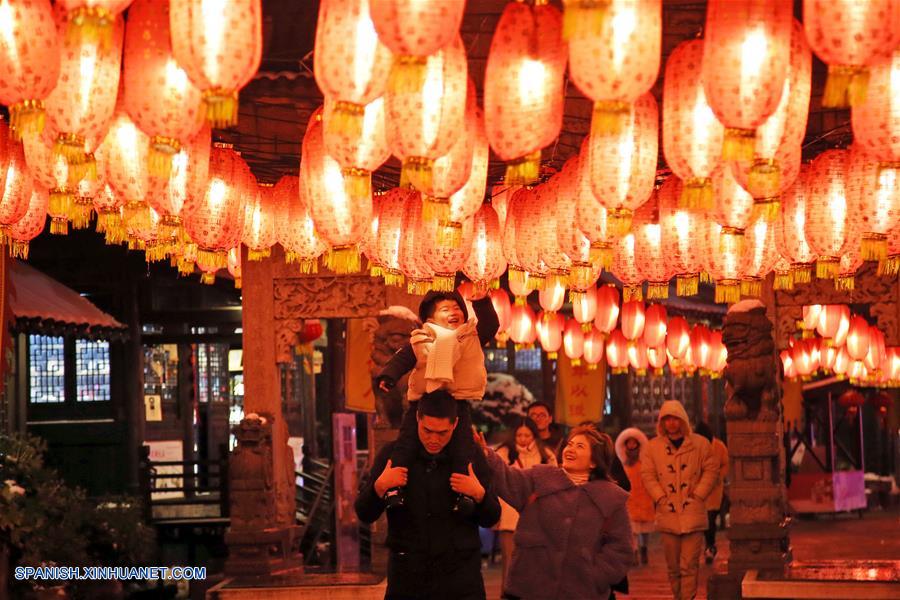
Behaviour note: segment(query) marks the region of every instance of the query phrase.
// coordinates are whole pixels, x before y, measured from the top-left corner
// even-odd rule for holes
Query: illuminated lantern
[[[161,215],[161,235],[171,234],[181,227],[185,205],[190,197],[196,197],[204,193],[209,171],[209,160],[211,144],[211,130],[205,127],[192,138],[188,140],[172,158],[168,176],[164,177],[155,176],[151,173],[149,179],[149,190],[146,196],[147,202]]]
[[[866,152],[860,144],[854,144],[849,151],[846,191],[849,211],[861,217],[862,226],[860,250],[862,259],[867,261],[884,260],[888,253],[888,235],[900,219],[900,171],[892,168],[887,169],[873,156]]]
[[[325,115],[326,144],[330,152],[340,163],[341,160],[331,148],[330,140],[333,135],[364,142],[370,138],[364,134],[365,112],[372,102],[381,97],[386,89],[393,56],[388,48],[379,40],[370,13],[370,0],[325,0],[320,2],[314,50],[314,73],[316,81],[326,100],[326,105],[334,105]]]
[[[65,13],[65,20],[67,24],[66,41],[67,45],[76,45],[86,42],[98,42],[106,46],[111,45],[111,38],[115,35],[114,31],[116,18],[131,4],[132,0],[59,0],[58,4]]]
[[[895,49],[893,53],[882,56],[872,66],[865,101],[855,106],[851,112],[851,120],[855,143],[859,145],[875,159],[882,163],[878,167],[897,171],[900,160],[900,142],[890,133],[900,127],[900,100],[896,99],[900,91],[900,82],[897,77],[900,72],[900,53]],[[900,15],[900,3],[890,10],[896,15]],[[900,41],[900,23],[896,32],[896,40]]]
[[[583,358],[588,365],[588,369],[595,369],[603,358],[605,353],[605,335],[592,327],[584,334],[583,345]]]
[[[258,187],[255,194],[245,206],[244,223],[241,242],[248,247],[248,261],[258,261],[271,255],[271,248],[276,242],[275,222],[276,216],[275,212],[276,204],[274,193],[274,185],[261,183]]]
[[[844,254],[840,259],[838,271],[834,281],[835,289],[841,291],[853,291],[855,288],[855,275],[864,262],[861,257],[859,250],[851,247],[847,254]]]
[[[359,132],[355,132],[349,128],[339,128],[329,129],[329,123],[342,117],[337,115],[341,104],[326,98],[324,114],[325,129],[324,136],[325,152],[341,166],[347,195],[354,201],[363,201],[371,195],[371,174],[383,164],[391,155],[386,134],[386,118],[383,98],[377,98],[362,108],[358,121]]]
[[[724,163],[715,170],[713,177],[713,188],[715,196],[715,208],[712,214],[715,221],[722,226],[721,236],[737,238],[728,242],[723,241],[722,244],[735,245],[739,252],[742,247],[746,228],[750,225],[753,215],[754,199],[737,181],[729,165]]]
[[[840,379],[843,379],[847,375],[851,361],[847,352],[846,347],[839,347],[832,368],[834,375]]]
[[[816,275],[820,278],[833,278],[838,274],[840,257],[845,254],[854,240],[853,215],[848,202],[845,181],[847,159],[849,152],[845,150],[827,150],[814,159],[809,168],[807,176],[805,235],[811,250],[818,256],[816,264]]]
[[[393,188],[382,196],[378,217],[379,223],[374,253],[377,261],[380,264],[385,285],[402,286],[404,282],[404,277],[399,264],[399,251],[403,229],[403,218],[407,201],[411,195],[418,201],[418,196],[414,191],[401,188]]]
[[[839,304],[830,304],[822,306],[816,325],[816,331],[825,341],[826,345],[834,345],[833,343],[846,321],[849,326],[850,310],[847,305]]]
[[[660,61],[662,22],[662,0],[612,0],[609,4],[602,31],[598,35],[581,38],[569,45],[569,72],[573,82],[594,104],[592,127],[594,133],[601,135],[620,131],[633,103],[642,95],[648,92],[657,79]]]
[[[0,104],[9,107],[11,132],[17,140],[24,133],[41,134],[44,122],[44,100],[56,85],[60,70],[61,46],[51,3],[47,0],[0,0],[0,72],[4,73],[0,81]]]
[[[563,336],[563,344],[566,355],[571,360],[572,366],[580,366],[584,348],[584,333],[580,324],[573,320],[567,320]]]
[[[93,208],[97,215],[96,232],[104,234],[106,245],[116,245],[124,242],[127,234],[122,217],[123,200],[107,183],[103,182],[94,196],[92,202]]]
[[[822,103],[823,107],[835,107],[858,106],[867,98],[867,90],[872,88],[868,67],[886,50],[896,46],[900,29],[900,6],[892,0],[869,0],[865,2],[854,0],[804,0],[803,19],[807,39],[818,57],[828,65],[828,73]]]
[[[574,197],[576,202],[574,227],[569,226],[570,229],[577,229],[584,237],[589,244],[588,261],[591,265],[586,278],[593,277],[593,272],[599,267],[607,270],[611,268],[614,254],[613,248],[614,242],[608,210],[594,196],[591,186],[590,172],[589,145],[590,139],[586,138],[583,142],[577,170],[573,177],[573,183],[576,192]],[[560,217],[562,226],[567,227],[566,222]],[[573,274],[578,273],[577,269],[573,269]],[[575,243],[583,243],[578,238]],[[593,285],[592,281],[587,285]]]
[[[846,348],[850,359],[857,361],[861,361],[865,359],[869,349],[870,327],[863,317],[857,316],[853,316],[850,320],[849,329],[846,341]]]
[[[474,136],[474,145],[471,160],[471,166],[466,183],[449,197],[449,211],[448,220],[441,222],[437,241],[452,245],[458,241],[462,222],[474,215],[481,209],[487,185],[487,178],[489,159],[489,147],[484,126],[484,118],[481,109],[476,107],[475,111]]]
[[[831,372],[833,368],[838,352],[838,349],[828,343],[830,341],[820,337],[818,340],[819,345],[818,349],[819,355],[819,364],[820,368],[827,373]]]
[[[124,108],[136,125],[150,137],[149,168],[151,174],[163,178],[168,177],[174,157],[199,131],[202,126],[201,114],[202,100],[201,92],[189,80],[186,73],[178,64],[172,54],[169,27],[169,4],[167,0],[136,0],[129,10],[125,38],[124,61]]]
[[[619,133],[606,135],[590,135],[589,140],[590,181],[595,198],[607,208],[610,227],[614,233],[623,234],[629,230],[633,212],[648,200],[654,188],[658,158],[658,134],[659,120],[657,104],[651,93],[639,97],[631,109]]]
[[[703,231],[706,217],[704,213],[680,207],[679,199],[682,195],[682,183],[677,177],[673,176],[666,179],[658,191],[659,213],[659,221],[661,226],[663,263],[665,263],[667,274],[674,274],[676,278],[676,295],[681,296],[691,296],[698,294],[700,275],[704,268],[706,258],[695,238],[698,232]]]
[[[598,311],[597,288],[591,286],[583,293],[575,295],[572,299],[572,304],[573,314],[576,321],[581,324],[585,332],[590,331],[593,327],[593,323],[597,316]]]
[[[794,283],[791,271],[790,263],[783,257],[779,256],[773,268],[774,277],[773,284],[773,290],[778,291],[790,291],[794,289]]]
[[[372,211],[371,196],[354,200],[347,195],[345,181],[339,164],[325,152],[323,140],[323,126],[319,117],[321,113],[317,112],[311,117],[302,145],[301,168],[306,187],[308,205],[318,233],[331,247],[328,266],[336,273],[342,274],[359,272],[361,264],[357,242],[362,239],[371,223]]]
[[[140,218],[148,205],[146,201],[149,188],[149,177],[147,156],[149,139],[130,119],[124,112],[120,112],[113,121],[102,144],[102,151],[104,159],[106,181],[123,200],[124,219],[126,227],[130,218]]]
[[[314,221],[302,193],[302,188],[298,177],[285,175],[281,178],[274,188],[275,201],[279,209],[279,217],[276,222],[276,238],[285,250],[285,262],[289,264],[298,264],[301,273],[318,273],[318,258],[328,247],[316,233]]]
[[[212,3],[199,0],[170,0],[170,28],[173,54],[194,85],[201,90],[206,107],[206,118],[212,127],[221,128],[236,125],[238,112],[238,92],[255,74],[260,64],[262,52],[262,9],[260,0],[234,0],[224,3]]]
[[[646,376],[649,363],[647,352],[648,348],[641,338],[637,340],[629,343],[626,351],[629,363],[635,370],[638,376]]]
[[[608,338],[606,345],[606,351],[607,361],[613,375],[622,374],[627,373],[629,362],[628,350],[629,344],[621,330],[615,329]]]
[[[665,345],[658,347],[646,346],[646,354],[648,365],[654,369],[654,375],[659,376],[663,375],[663,369],[667,363],[668,359]]]
[[[780,215],[776,223],[776,248],[781,255],[791,263],[791,272],[794,283],[810,283],[812,274],[812,265],[815,261],[816,255],[808,244],[805,230],[807,214],[806,208],[809,190],[807,183],[808,171],[804,166],[799,176],[782,198]]]
[[[726,128],[722,156],[727,160],[752,160],[755,131],[776,109],[782,94],[789,63],[792,11],[791,5],[779,0],[713,0],[708,4],[704,37],[702,77],[707,99],[717,118]]]
[[[390,76],[389,87],[391,92],[409,91],[421,88],[428,79],[424,72],[427,59],[452,43],[459,31],[465,6],[465,0],[445,0],[440,3],[424,2],[420,0],[368,0],[371,17],[381,42],[387,46],[394,55],[394,61]]]
[[[706,370],[710,355],[710,338],[711,332],[705,325],[699,324],[693,327],[690,334],[690,342],[691,358],[694,365],[701,370]]]
[[[211,152],[208,179],[203,195],[191,198],[185,207],[187,215],[184,222],[184,230],[198,247],[196,264],[201,270],[214,275],[215,271],[227,267],[227,250],[239,244],[243,226],[245,191],[250,174],[247,166],[230,144],[215,143]]]
[[[539,239],[541,232],[541,206],[534,190],[522,187],[513,197],[509,206],[503,240],[504,253],[511,267],[509,273],[510,286],[520,285],[529,290],[539,289],[543,286],[547,269],[540,256]]]
[[[727,363],[727,349],[723,342],[721,330],[711,331],[710,338],[710,353],[707,368],[712,378],[719,378],[723,373]]]
[[[741,271],[741,293],[742,297],[760,298],[762,294],[762,282],[779,258],[775,246],[775,224],[769,221],[766,215],[760,214],[747,230],[743,251]]]
[[[35,181],[32,187],[29,204],[25,214],[14,224],[9,228],[8,237],[10,257],[28,259],[30,241],[39,235],[43,230],[49,207],[49,194],[47,188],[40,183]]]
[[[676,316],[669,320],[667,324],[666,341],[667,350],[675,359],[680,360],[684,358],[685,354],[690,346],[690,327],[684,317]]]
[[[435,273],[425,259],[423,250],[428,244],[432,244],[433,235],[425,229],[422,217],[422,203],[419,194],[415,193],[406,197],[398,260],[400,268],[406,279],[408,293],[422,295],[431,289]]]
[[[647,307],[645,313],[645,324],[643,332],[643,339],[648,348],[657,348],[666,344],[667,324],[667,313],[665,307],[660,304],[652,304]]]
[[[666,161],[672,170],[685,184],[677,201],[680,206],[690,209],[709,209],[713,208],[712,174],[721,157],[724,132],[724,128],[716,118],[707,101],[701,77],[703,49],[703,39],[684,41],[673,50],[667,61],[663,83],[663,149]]]
[[[562,126],[564,95],[564,77],[566,65],[566,46],[562,38],[562,19],[558,8],[545,3],[533,6],[516,2],[506,4],[493,36],[486,66],[484,94],[484,109],[487,116],[486,129],[490,145],[500,159],[507,162],[505,183],[512,185],[531,183],[538,178],[542,148],[549,145],[557,138]]]
[[[555,312],[547,313],[541,312],[538,316],[535,322],[535,327],[538,339],[542,348],[548,355],[548,359],[553,360],[557,359],[559,349],[562,345],[563,341],[563,331],[565,327],[565,320],[563,316]]]
[[[229,250],[227,261],[227,269],[230,275],[233,277],[235,289],[242,289],[242,283],[241,254],[241,249],[239,246]]]
[[[548,283],[543,289],[539,291],[539,302],[545,314],[553,314],[561,309],[565,301],[565,295],[566,289],[564,284],[557,279]]]
[[[643,301],[637,300],[623,302],[621,313],[621,329],[626,339],[632,342],[642,337],[644,331],[646,318],[645,311],[645,307]]]
[[[499,324],[498,331],[498,335],[508,330],[511,324],[511,305],[507,292],[502,289],[494,289],[487,292],[494,310],[497,315]]]
[[[74,46],[66,45],[62,48],[60,74],[55,87],[45,100],[46,113],[57,133],[55,151],[64,156],[75,172],[86,163],[85,145],[88,140],[103,139],[116,110],[116,102],[120,75],[124,26],[123,18],[119,16],[112,21],[110,43],[106,44],[99,39],[84,39]]]
[[[793,380],[797,378],[797,374],[796,369],[793,363],[793,358],[790,349],[781,350],[780,356],[779,354],[782,363],[784,378],[786,380]]]
[[[597,290],[597,311],[594,320],[594,325],[602,334],[608,334],[614,330],[618,321],[620,310],[618,289],[612,285],[602,285]]]
[[[817,328],[823,309],[823,305],[816,304],[814,305],[804,305],[801,309],[801,319],[798,323],[798,326],[805,332],[809,332],[808,335],[812,335],[811,332]],[[807,333],[803,335],[807,338]]]
[[[165,258],[165,248],[159,243],[158,230],[160,219],[158,214],[146,202],[126,209],[125,222],[128,249],[144,251],[146,262],[155,262]]]
[[[538,246],[540,258],[550,271],[550,278],[568,282],[571,264],[571,260],[561,249],[557,240],[558,221],[559,217],[557,210],[559,199],[559,175],[556,175],[543,185],[539,187],[537,195],[539,202],[540,213]]]
[[[470,217],[461,224],[461,243],[454,247],[427,242],[435,239],[437,235],[436,231],[440,225],[434,221],[423,220],[422,226],[425,237],[422,241],[422,249],[425,261],[434,272],[432,289],[443,291],[450,291],[454,290],[456,271],[461,270],[467,259],[472,247],[473,233],[473,219]]]
[[[536,333],[534,325],[535,321],[535,316],[531,308],[526,304],[516,304],[512,306],[510,314],[510,325],[508,329],[509,337],[514,343],[517,349],[530,346],[536,340]]]
[[[743,233],[736,235],[730,232],[713,220],[708,220],[705,229],[707,249],[707,270],[715,282],[715,302],[732,304],[739,301],[741,289],[740,283]],[[700,236],[705,233],[701,229]]]
[[[21,144],[10,141],[10,148],[8,164],[0,166],[4,172],[0,180],[3,184],[0,188],[0,239],[8,235],[9,228],[26,214],[32,197],[32,177],[27,168],[25,159],[24,150]],[[0,128],[0,137],[7,132]]]
[[[576,220],[576,213],[580,194],[585,193],[591,196],[587,199],[593,204],[597,204],[592,195],[589,186],[583,185],[587,180],[582,176],[581,155],[570,158],[564,165],[558,177],[557,196],[556,203],[552,211],[556,228],[555,240],[558,250],[566,254],[570,261],[569,287],[576,295],[595,285],[602,268],[600,261],[591,261],[591,242],[580,229]]]
[[[663,244],[663,236],[657,198],[652,198],[635,212],[632,229],[635,237],[635,257],[641,267],[641,274],[647,281],[647,300],[668,298],[670,271]]]
[[[791,354],[794,367],[800,377],[806,379],[815,371],[812,354],[812,350],[810,342],[815,343],[815,339],[802,339],[800,340],[794,340],[791,349]]]
[[[888,364],[887,369],[891,385],[895,387],[900,385],[900,347],[887,347],[887,358]]]
[[[23,137],[23,149],[28,168],[35,181],[49,190],[48,213],[51,218],[51,226],[50,230],[52,234],[66,234],[68,230],[68,221],[73,199],[73,188],[69,187],[69,172],[67,163],[62,156],[55,155],[49,144],[46,133],[42,135],[29,134]]]
[[[473,283],[478,294],[482,296],[487,287],[498,287],[501,274],[506,270],[507,264],[502,252],[499,222],[496,212],[490,204],[484,204],[474,216],[472,246],[467,259],[463,267],[463,272]]]
[[[885,340],[884,335],[878,328],[873,326],[869,331],[869,348],[864,360],[867,370],[871,373],[878,371],[882,368],[882,364],[886,356]]]
[[[465,120],[467,89],[467,61],[461,39],[457,36],[451,43],[436,53],[427,57],[425,68],[425,83],[422,87],[404,92],[388,92],[385,98],[386,105],[387,127],[392,152],[403,161],[402,182],[412,182],[418,189],[427,191],[431,186],[432,167],[435,160],[449,152],[463,129]]]
[[[612,271],[623,284],[623,300],[627,302],[633,300],[643,300],[643,275],[639,269],[639,265],[635,250],[635,233],[628,233],[616,241],[613,267]]]

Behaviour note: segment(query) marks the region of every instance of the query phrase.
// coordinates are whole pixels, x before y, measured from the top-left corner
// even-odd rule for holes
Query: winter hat
[[[465,301],[460,294],[456,291],[449,292],[445,291],[435,291],[431,290],[426,294],[420,303],[419,308],[419,314],[420,320],[424,323],[427,319],[431,317],[438,302],[448,300],[456,302],[463,314],[465,320],[469,320],[469,316]]]
[[[648,443],[648,439],[644,433],[639,429],[632,427],[623,430],[616,438],[615,447],[616,454],[622,463],[626,463],[626,453],[625,442],[629,439],[633,438],[637,440],[641,450]]]
[[[675,416],[682,420],[684,426],[682,432],[686,438],[691,435],[692,430],[688,416],[681,402],[677,400],[665,400],[660,409],[657,427],[658,435],[663,436],[667,435],[662,425],[663,418],[667,416]]]

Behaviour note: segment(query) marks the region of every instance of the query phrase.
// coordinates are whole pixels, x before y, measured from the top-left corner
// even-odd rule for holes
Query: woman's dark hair
[[[614,445],[612,439],[606,433],[600,432],[592,425],[582,425],[572,428],[558,448],[558,464],[563,465],[562,455],[566,446],[575,436],[582,435],[589,441],[591,452],[591,460],[595,465],[590,474],[590,480],[598,479],[614,481],[610,469],[614,455]]]
[[[536,446],[541,457],[541,464],[546,464],[549,460],[551,454],[546,448],[539,436],[539,431],[535,422],[531,419],[527,417],[518,417],[511,425],[508,430],[507,438],[501,446],[507,448],[508,452],[508,461],[510,465],[514,464],[518,458],[519,453],[517,448],[515,439],[517,432],[521,427],[525,427],[531,431],[535,441]]]
[[[698,434],[702,436],[708,440],[708,441],[712,442],[713,434],[711,428],[706,422],[700,421],[694,429],[693,432]]]

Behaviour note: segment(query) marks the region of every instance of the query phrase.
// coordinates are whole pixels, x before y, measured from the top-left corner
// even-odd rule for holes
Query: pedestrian
[[[627,493],[609,479],[609,466],[613,457],[612,441],[607,435],[585,427],[576,427],[568,435],[557,457],[562,466],[538,465],[526,470],[512,468],[485,444],[483,436],[479,436],[480,443],[485,450],[497,494],[521,514],[514,538],[515,550],[506,585],[507,597],[526,600],[607,599],[612,585],[624,579],[633,560],[632,536],[626,509]]]
[[[479,402],[483,399],[487,381],[483,350],[483,346],[494,338],[499,326],[499,321],[490,299],[486,297],[473,301],[474,316],[470,318],[467,306],[460,293],[430,291],[419,304],[419,316],[423,323],[422,327],[411,332],[410,343],[396,352],[375,379],[381,391],[390,391],[405,373],[411,371],[407,393],[409,408],[403,418],[391,460],[394,465],[405,467],[414,459],[417,447],[416,430],[417,426],[416,405],[424,393],[440,389],[446,389],[460,404],[457,410],[460,421],[448,448],[452,470],[463,475],[476,450],[472,440],[470,402]],[[386,491],[388,509],[403,506],[404,494],[401,486]],[[474,504],[471,498],[461,494],[455,501],[454,509],[466,514],[473,509]]]
[[[715,485],[705,502],[708,518],[708,528],[705,533],[705,560],[707,564],[713,564],[717,552],[716,539],[717,523],[723,503],[725,485],[729,470],[729,456],[727,446],[719,438],[714,436],[711,429],[707,423],[700,422],[695,431],[710,441],[712,450],[719,462],[719,475]]]
[[[385,600],[480,600],[486,598],[481,569],[479,527],[491,528],[500,517],[500,503],[491,489],[491,475],[480,452],[475,454],[464,475],[452,471],[447,447],[459,422],[457,413],[458,403],[445,389],[423,394],[417,405],[417,447],[413,459],[406,468],[394,466],[390,458],[395,443],[387,443],[374,459],[371,469],[362,482],[354,507],[361,522],[373,523],[386,509],[385,491],[393,487],[406,486],[406,501],[403,510],[388,510],[387,545],[389,551]],[[466,494],[476,503],[471,514],[463,515],[453,509],[456,494]]]
[[[535,422],[539,431],[539,437],[546,447],[550,449],[553,453],[557,453],[559,446],[564,434],[562,428],[554,422],[553,414],[549,404],[541,401],[535,401],[527,408],[527,416]]]
[[[539,464],[557,465],[556,456],[546,448],[540,440],[537,425],[529,417],[520,417],[508,431],[508,438],[496,451],[498,456],[513,468],[527,469]],[[501,499],[501,517],[497,526],[502,560],[503,581],[506,581],[514,547],[513,538],[519,518],[518,512]]]
[[[638,555],[635,562],[644,565],[648,564],[648,546],[650,533],[655,531],[655,515],[654,504],[642,481],[640,456],[641,450],[649,443],[646,435],[640,430],[636,428],[627,428],[620,433],[616,440],[615,447],[616,453],[622,464],[631,486],[627,507]]]
[[[675,600],[691,600],[696,595],[700,556],[703,542],[703,532],[708,526],[704,501],[710,493],[718,476],[718,463],[708,441],[701,436],[692,432],[686,412],[678,400],[667,400],[661,405],[657,427],[658,435],[649,441],[640,455],[642,481],[655,506],[657,528],[661,534],[671,587]]]

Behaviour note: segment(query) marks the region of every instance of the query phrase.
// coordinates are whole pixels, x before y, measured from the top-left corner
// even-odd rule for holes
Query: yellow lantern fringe
[[[630,103],[618,101],[598,101],[594,103],[591,127],[591,134],[596,136],[615,135],[620,134],[624,129],[630,117],[632,106]]]
[[[570,362],[572,367],[579,367],[583,364],[581,358],[572,358]]]
[[[190,275],[194,272],[195,268],[195,261],[190,258],[182,257],[178,258],[176,264],[178,272],[180,276],[186,276]]]
[[[294,264],[299,265],[299,269],[301,273],[310,274],[318,273],[318,257],[312,258],[305,258],[293,251],[288,250],[285,254],[285,260],[286,264]]]
[[[165,243],[159,240],[155,240],[145,244],[145,258],[148,263],[155,262],[159,262],[166,259],[168,254],[169,246]]]
[[[68,231],[68,220],[64,217],[51,217],[50,233],[54,235],[67,235]]]
[[[201,268],[212,269],[222,269],[227,267],[227,255],[224,251],[211,249],[198,248],[197,253],[196,262]]]
[[[369,268],[369,273],[370,277],[377,278],[383,277],[384,273],[384,267],[381,265],[370,263]]]
[[[590,247],[589,252],[589,256],[591,261],[596,264],[599,264],[603,269],[608,271],[611,268],[613,256],[613,251],[611,243],[607,242],[593,242]]]
[[[540,174],[541,151],[539,150],[514,160],[507,162],[505,181],[506,185],[528,185],[538,181]]]
[[[667,299],[669,296],[669,286],[668,282],[648,282],[647,289],[647,300],[662,299]]]
[[[388,81],[388,90],[394,94],[410,94],[418,92],[425,83],[427,61],[427,57],[411,55],[397,55],[394,59]]]
[[[584,323],[581,324],[581,328],[584,333],[590,333],[593,328],[593,323],[594,322],[591,321]]]
[[[526,275],[525,271],[518,267],[510,265],[508,269],[508,278],[511,283],[519,284],[524,285],[526,281]]]
[[[85,153],[84,149],[85,141],[84,137],[71,133],[60,133],[57,138],[54,147],[55,154],[63,157],[71,168],[85,162]]]
[[[183,237],[183,232],[181,219],[178,217],[170,215],[165,215],[160,220],[158,228],[158,234],[161,239],[172,239],[174,240]]]
[[[432,178],[433,174],[432,169],[434,161],[426,157],[408,157],[403,161],[401,175],[401,182],[407,182],[421,192],[427,192],[431,190],[432,186]]]
[[[855,290],[855,278],[852,274],[850,275],[840,275],[834,279],[834,284],[836,291],[845,291],[847,292]]]
[[[740,295],[745,298],[760,298],[762,294],[762,280],[757,278],[753,278],[751,279],[745,279],[740,281]]]
[[[562,287],[564,290],[568,285],[570,272],[566,269],[557,269],[552,271],[545,279],[544,288],[551,289]]]
[[[794,289],[794,280],[791,271],[781,271],[783,272],[776,271],[775,273],[773,285],[774,290],[779,291],[789,291]]]
[[[171,173],[173,158],[181,150],[181,143],[177,140],[173,138],[162,136],[153,136],[150,140],[148,155],[148,170],[151,175],[163,179],[168,179]]]
[[[900,270],[900,255],[891,255],[878,263],[877,272],[877,276],[888,277],[892,277],[897,275]]]
[[[860,105],[866,100],[869,78],[869,71],[867,67],[851,65],[829,65],[827,77],[821,106],[828,108],[846,108]]]
[[[439,246],[451,248],[459,248],[462,242],[462,223],[446,221],[440,221],[437,230],[436,237],[436,241]]]
[[[242,277],[239,276],[234,278],[234,285],[235,289],[240,290],[242,289]]]
[[[592,283],[591,279],[593,279],[593,267],[590,263],[574,262],[570,268],[569,281],[569,286],[576,289],[585,289]]]
[[[631,300],[638,301],[643,300],[643,294],[642,287],[639,283],[638,285],[629,285],[623,286],[623,302],[633,301]]]
[[[558,352],[548,352],[547,355],[548,360],[557,360],[558,358]]]
[[[247,254],[248,261],[253,261],[257,262],[270,257],[271,255],[271,248],[258,249],[254,249],[250,248],[252,249],[248,249],[248,256]]]
[[[9,253],[12,258],[20,258],[24,260],[28,259],[30,245],[28,241],[12,240],[9,246]]]
[[[582,301],[586,294],[586,291],[579,289],[569,289],[569,302],[574,304],[575,303]]]
[[[203,100],[206,107],[206,119],[210,126],[217,129],[226,128],[236,125],[238,121],[238,90],[229,91],[221,88],[213,88],[203,92]]]
[[[42,133],[45,123],[45,117],[44,104],[42,100],[25,100],[9,107],[10,115],[10,134],[13,139],[19,142],[24,134],[33,134],[38,135]]]
[[[127,238],[127,232],[123,222],[118,215],[110,215],[110,217],[115,217],[115,219],[108,219],[104,228],[104,240],[107,245],[121,245]]]
[[[86,6],[75,9],[68,14],[68,26],[66,34],[66,44],[72,48],[83,44],[97,44],[104,50],[110,48],[112,44],[112,35],[115,19],[115,15],[106,8]]]
[[[768,159],[756,158],[749,172],[748,179],[748,190],[755,198],[776,195],[780,185],[781,171],[780,167],[775,159]]]
[[[546,289],[546,279],[545,275],[528,272],[526,279],[526,284],[528,288],[533,291],[540,291]]]
[[[414,295],[424,295],[433,288],[431,280],[415,279],[407,278],[407,293]]]
[[[740,301],[741,295],[741,286],[739,281],[735,280],[722,280],[716,282],[715,293],[715,303],[721,303],[734,304]]]
[[[425,196],[423,200],[422,211],[422,216],[423,220],[428,222],[437,221],[442,222],[450,220],[450,205],[449,198],[438,198],[429,196]]]
[[[77,198],[71,205],[69,216],[73,229],[77,230],[86,229],[90,224],[93,213],[93,209],[90,198]]]
[[[812,280],[812,267],[810,264],[802,263],[796,263],[791,265],[791,275],[795,284],[809,284]]]
[[[685,275],[678,275],[676,278],[676,295],[680,297],[693,296],[697,295],[699,291],[699,284],[700,278],[698,274],[687,274]]]
[[[699,283],[712,284],[714,283],[713,277],[709,273],[705,271],[701,271],[699,274]]]
[[[774,196],[775,197],[754,198],[753,213],[754,218],[762,218],[768,222],[773,222],[778,218],[780,209],[780,197]]]
[[[526,303],[526,298],[522,296],[516,296],[515,295],[513,304],[517,306],[524,306]]]
[[[816,277],[819,279],[833,279],[838,276],[839,263],[839,259],[834,257],[820,256],[816,262]]]
[[[475,295],[478,297],[482,297],[491,289],[499,289],[499,281],[495,279],[491,281],[479,280],[472,282],[474,290]]]
[[[679,200],[679,207],[688,210],[711,210],[714,206],[714,199],[711,178],[707,177],[700,178],[689,178],[685,180]]]
[[[348,274],[361,272],[361,259],[357,245],[353,244],[352,245],[338,246],[331,248],[326,257],[326,264],[330,270],[337,274]]]
[[[396,287],[402,287],[405,282],[405,278],[402,272],[396,269],[387,268],[383,270],[383,276],[385,285]]]
[[[336,101],[325,123],[326,132],[339,135],[353,139],[357,139],[362,135],[364,120],[365,105],[344,101]]]
[[[73,185],[82,179],[87,179],[91,181],[97,181],[97,165],[95,157],[93,153],[86,153],[84,162],[80,166],[81,178],[73,182],[71,182]]]
[[[564,0],[563,35],[567,41],[600,37],[602,33],[606,18],[610,0]]]
[[[887,236],[883,234],[873,233],[865,233],[861,240],[860,251],[862,260],[867,261],[882,261],[887,257],[888,249]]]
[[[726,128],[724,137],[722,158],[727,161],[743,161],[748,162],[753,160],[755,137],[755,130],[751,129],[730,128]]]
[[[127,240],[127,246],[128,250],[133,251],[146,251],[146,242],[139,238],[133,236],[129,236]]]
[[[372,194],[371,183],[371,172],[363,169],[353,168],[342,169],[345,193],[351,202],[359,203],[370,200]]]
[[[455,281],[455,274],[441,273],[435,273],[435,274],[432,280],[431,289],[437,291],[451,292],[455,289],[454,285]]]
[[[71,212],[72,198],[72,194],[65,188],[55,188],[49,191],[49,201],[48,212],[52,215],[67,215]]]
[[[631,210],[623,208],[618,208],[608,211],[608,224],[613,236],[624,236],[628,234],[631,229],[633,213]]]
[[[200,276],[200,283],[207,285],[214,285],[216,276],[215,272],[202,272]]]
[[[724,254],[726,252],[730,250],[734,251],[739,258],[742,254],[745,237],[745,230],[732,227],[722,227],[720,232],[719,251]],[[734,238],[733,242],[730,243],[725,239],[729,237]]]

